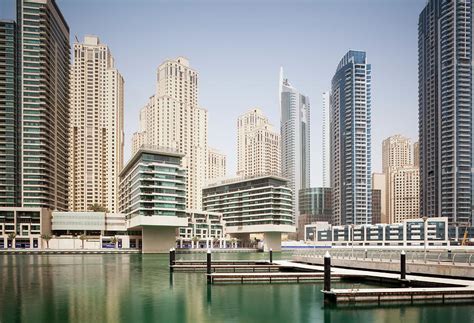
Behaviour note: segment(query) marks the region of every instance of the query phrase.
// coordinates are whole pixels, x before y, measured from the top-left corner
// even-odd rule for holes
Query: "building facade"
[[[386,174],[390,173],[390,169],[401,167],[409,165],[413,165],[413,145],[411,139],[398,134],[389,137],[382,141],[382,171]]]
[[[453,1],[429,0],[419,16],[418,31],[419,110],[420,190],[420,216],[436,217],[440,216],[447,217],[451,224],[465,224],[471,221],[472,193],[472,53],[472,1]]]
[[[281,133],[281,175],[288,180],[288,184],[293,193],[293,209],[296,223],[298,218],[299,190],[310,187],[310,105],[309,98],[300,93],[289,83],[288,79],[284,78],[283,69],[280,70],[280,95]]]
[[[21,178],[20,165],[20,141],[19,143],[21,125],[20,120],[19,97],[19,85],[17,45],[17,34],[16,23],[13,21],[0,20],[0,124],[0,207],[13,207],[21,205],[21,187],[20,182]]]
[[[120,174],[119,201],[119,212],[126,215],[126,223],[127,229],[136,231],[141,229],[143,244],[142,251],[146,253],[153,252],[166,252],[175,245],[178,227],[187,226],[188,222],[185,210],[186,188],[186,170],[182,164],[183,155],[169,148],[143,146],[124,167]]]
[[[388,212],[387,202],[388,194],[386,194],[387,186],[386,182],[387,178],[386,179],[386,174],[382,173],[373,173],[372,176],[372,186],[373,190],[377,190],[380,191],[380,219],[376,219],[377,223],[389,223],[388,220],[388,216],[387,212]],[[373,218],[372,223],[374,223],[374,219]]]
[[[376,224],[381,223],[381,194],[382,194],[381,190],[376,189],[372,189],[372,224]]]
[[[18,49],[19,93],[20,124],[22,129],[18,131],[21,153],[20,169],[15,170],[21,174],[21,206],[26,207],[46,208],[58,210],[68,210],[68,153],[70,113],[70,57],[69,28],[66,22],[54,0],[17,0]]]
[[[280,135],[274,131],[272,126],[267,118],[260,109],[255,108],[240,116],[237,121],[237,176],[279,175],[281,171],[281,160]]]
[[[70,159],[69,164],[69,209],[75,211],[87,211],[90,205],[95,204],[101,205],[107,208],[109,212],[116,213],[118,209],[118,175],[123,166],[124,134],[123,130],[124,88],[124,80],[114,65],[114,59],[109,48],[95,36],[85,36],[83,43],[75,42],[74,47],[74,60],[71,73],[71,124],[69,138]]]
[[[350,50],[341,60],[332,81],[331,102],[331,183],[332,187],[334,223],[338,225],[351,224],[368,224],[372,223],[371,198],[372,187],[371,176],[371,66],[367,61],[366,52]]]
[[[211,180],[219,178],[222,178],[226,176],[226,155],[216,149],[209,147],[208,150],[208,157],[207,165],[208,169],[207,174],[207,180]]]
[[[136,140],[142,140],[147,145],[172,148],[185,155],[183,163],[187,171],[187,196],[186,201],[188,209],[202,209],[202,190],[207,180],[208,145],[207,140],[207,111],[198,107],[198,73],[190,67],[189,61],[183,56],[163,62],[158,68],[156,94],[151,97],[141,112],[146,120],[144,122],[145,130],[141,132],[145,139],[137,135],[132,138]],[[135,141],[131,147],[140,147]]]
[[[257,176],[246,178],[238,178],[219,181],[208,186],[203,191],[203,205],[205,211],[222,213],[226,226],[226,232],[242,240],[249,241],[249,233],[264,233],[265,239],[264,245],[267,250],[271,248],[276,251],[281,249],[281,233],[288,232],[295,232],[294,221],[292,210],[292,192],[287,186],[287,180],[277,176]]]
[[[331,187],[330,176],[330,136],[331,138],[330,129],[330,92],[324,92],[322,95],[322,116],[323,114],[322,121],[322,172],[323,170],[322,179],[322,187]]]
[[[304,226],[311,223],[323,221],[324,222],[332,223],[332,203],[331,188],[323,187],[315,187],[313,188],[303,189],[299,191],[299,208],[298,231],[297,239],[300,240],[304,239]]]
[[[419,186],[420,188],[419,168],[414,166],[407,165],[403,167],[399,167],[391,171],[389,177],[390,182],[389,187],[390,188],[389,223],[399,223],[405,220],[417,218],[419,217]]]
[[[181,248],[207,248],[214,247],[225,248],[227,245],[225,234],[225,222],[221,213],[200,211],[187,210],[188,220],[188,226],[179,228],[178,246]]]

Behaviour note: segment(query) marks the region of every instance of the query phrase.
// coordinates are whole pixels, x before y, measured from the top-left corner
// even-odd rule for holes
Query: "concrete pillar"
[[[264,233],[264,251],[267,252],[271,249],[274,251],[281,251],[281,232],[268,232]]]
[[[176,228],[169,226],[144,226],[142,230],[142,253],[168,253],[170,249],[175,247],[176,241]]]

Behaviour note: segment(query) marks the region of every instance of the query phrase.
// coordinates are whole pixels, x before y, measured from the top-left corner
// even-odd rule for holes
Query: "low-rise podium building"
[[[127,164],[120,173],[119,206],[120,212],[126,214],[126,226],[128,230],[142,230],[142,253],[156,253],[167,252],[175,246],[178,228],[188,226],[188,220],[185,210],[185,200],[186,192],[185,188],[186,178],[185,168],[181,165],[184,155],[171,149],[151,146],[142,146]]]
[[[209,185],[203,191],[203,206],[205,211],[222,213],[226,226],[226,233],[244,242],[250,240],[250,233],[264,233],[264,250],[271,249],[275,251],[281,250],[281,233],[295,233],[294,216],[292,206],[292,191],[287,186],[287,180],[278,176],[271,175],[221,180]]]

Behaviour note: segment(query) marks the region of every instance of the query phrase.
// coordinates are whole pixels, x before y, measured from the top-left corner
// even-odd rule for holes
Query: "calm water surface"
[[[322,283],[295,284],[215,285],[208,287],[203,273],[168,273],[168,255],[17,255],[13,256],[0,256],[0,322],[192,322],[402,322],[474,322],[474,305],[437,305],[392,307],[340,308],[322,308]],[[212,258],[243,259],[268,257],[264,254],[215,254]],[[185,255],[180,257],[204,259],[205,255]],[[333,284],[334,287],[347,286]]]

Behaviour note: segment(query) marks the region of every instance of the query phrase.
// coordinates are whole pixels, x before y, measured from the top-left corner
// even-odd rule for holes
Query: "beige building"
[[[387,187],[386,182],[386,175],[383,173],[373,173],[372,176],[372,186],[373,190],[380,190],[381,198],[380,197],[381,211],[380,222],[383,223],[389,223],[388,221],[387,210],[387,196],[386,191]]]
[[[382,203],[382,213],[386,214],[387,223],[399,223],[406,219],[411,219],[419,216],[419,167],[415,164],[418,159],[417,152],[417,144],[413,144],[410,139],[400,135],[394,135],[384,140],[382,150],[382,166],[385,177],[385,189],[382,193],[382,200],[385,194],[385,203]],[[385,210],[383,204],[385,204]]]
[[[143,144],[174,149],[185,155],[183,163],[187,171],[187,208],[201,210],[202,200],[202,189],[207,178],[207,160],[208,156],[207,137],[207,111],[198,107],[197,99],[198,85],[198,73],[190,67],[189,62],[186,58],[180,57],[163,62],[158,68],[157,77],[156,94],[150,98],[147,104],[142,109],[140,113],[140,131],[133,136],[134,153]]]
[[[402,136],[397,134],[397,135],[392,136],[385,139],[382,144],[382,169],[383,173],[388,173],[390,167],[400,167],[413,164],[413,145],[411,139]]]
[[[207,174],[208,178],[206,179],[211,180],[226,177],[226,155],[216,149],[208,147],[208,159],[207,163],[208,169]]]
[[[123,135],[124,80],[114,65],[114,59],[109,48],[95,36],[85,36],[83,43],[74,43],[74,59],[71,70],[71,120],[69,142],[70,155],[69,166],[70,171],[69,180],[69,209],[75,211],[86,211],[91,204],[98,204],[107,208],[109,212],[117,212],[118,208],[118,176],[123,166]]]
[[[405,220],[417,218],[419,217],[419,168],[417,167],[408,165],[394,169],[390,173],[390,207],[389,212],[390,216],[389,223],[400,223]]]
[[[419,143],[420,142],[415,142],[413,146],[414,148],[414,166],[419,167],[420,163],[419,162],[420,158]]]
[[[237,176],[278,175],[281,173],[281,159],[280,136],[278,132],[275,132],[267,117],[263,115],[263,113],[260,109],[254,108],[238,118],[237,123]]]

